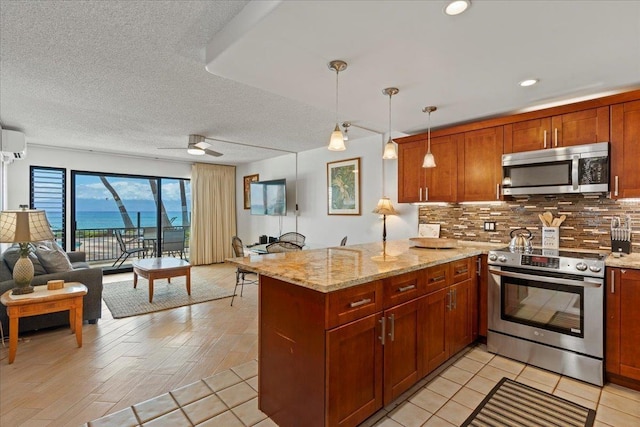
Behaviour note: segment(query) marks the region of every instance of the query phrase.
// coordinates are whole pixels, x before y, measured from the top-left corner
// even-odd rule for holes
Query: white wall
[[[347,142],[347,151],[333,152],[323,148],[297,153],[297,196],[299,211],[297,218],[295,214],[296,154],[287,154],[273,159],[237,166],[237,177],[238,235],[246,245],[257,242],[260,235],[277,236],[282,232],[297,231],[305,235],[309,244],[314,247],[337,246],[344,235],[348,236],[348,245],[382,240],[382,216],[371,213],[382,194],[382,136],[376,136]],[[327,162],[361,157],[361,216],[327,215]],[[260,180],[287,179],[287,215],[283,217],[253,216],[243,208],[243,176],[258,174]],[[417,206],[397,203],[397,160],[384,160],[384,191],[400,215],[387,217],[387,240],[394,240],[416,236],[418,224]]]
[[[30,166],[58,167],[67,169],[67,189],[68,201],[71,194],[69,171],[74,170],[83,171],[127,174],[191,179],[191,163],[140,158],[140,157],[114,155],[82,151],[32,146],[28,148],[26,159],[17,160],[7,166],[6,171],[6,202],[5,209],[18,209],[21,204],[29,205]],[[68,203],[66,215],[68,230],[71,216],[70,203]]]

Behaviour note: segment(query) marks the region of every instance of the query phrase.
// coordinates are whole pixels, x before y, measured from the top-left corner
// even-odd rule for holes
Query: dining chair
[[[113,268],[120,260],[120,264],[115,268],[120,268],[125,261],[132,255],[142,253],[142,254],[146,253],[146,248],[138,246],[129,248],[127,246],[128,243],[135,242],[139,243],[141,241],[138,237],[125,241],[120,230],[116,230],[114,231],[119,248],[121,252],[119,256],[112,265]]]
[[[295,232],[288,232],[283,234],[278,238],[279,243],[280,242],[288,242],[293,243],[301,247],[303,247],[305,243],[306,237],[303,235],[299,233]]]
[[[236,295],[236,291],[239,284],[241,284],[241,292],[240,297],[242,297],[246,276],[251,274],[256,275],[256,279],[248,281],[247,280],[247,284],[257,284],[257,273],[252,272],[238,267],[236,271],[236,281],[233,294],[230,305],[233,306],[233,302]],[[233,236],[232,239],[232,246],[234,253],[234,257],[244,257],[244,246],[240,238]]]
[[[266,246],[267,253],[272,253],[291,252],[298,251],[302,250],[302,247],[294,243],[285,241],[279,241],[270,244]]]

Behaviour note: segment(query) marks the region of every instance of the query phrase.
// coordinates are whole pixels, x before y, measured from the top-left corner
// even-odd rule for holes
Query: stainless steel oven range
[[[505,249],[490,251],[488,257],[488,330],[487,345],[488,351],[597,385],[604,385],[604,285],[605,267],[604,254],[561,250],[535,249],[525,252],[514,252]]]

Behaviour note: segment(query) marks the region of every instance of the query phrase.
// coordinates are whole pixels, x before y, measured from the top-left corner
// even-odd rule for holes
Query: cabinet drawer
[[[383,280],[384,294],[384,302],[383,304],[385,309],[399,304],[408,301],[426,293],[426,288],[424,285],[424,280],[421,280],[423,273],[419,271],[407,273],[398,276],[387,278]]]
[[[369,315],[382,310],[383,304],[382,280],[376,281],[330,293],[327,297],[327,330],[335,327]]]
[[[473,265],[472,263],[475,258],[471,257],[460,260],[454,261],[450,263],[452,283],[457,283],[461,282],[470,278],[473,273]]]
[[[450,263],[447,263],[439,265],[433,266],[426,269],[426,288],[427,294],[444,288],[450,284],[450,276],[452,271],[450,267]]]

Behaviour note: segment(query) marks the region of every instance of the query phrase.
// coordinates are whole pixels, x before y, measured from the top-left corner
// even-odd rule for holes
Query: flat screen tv
[[[286,179],[281,179],[277,180],[250,182],[250,213],[253,215],[269,215],[282,216],[286,215]]]

